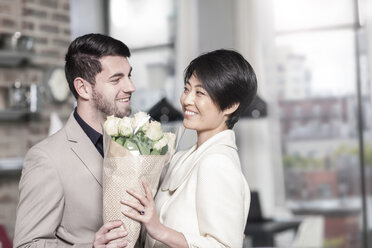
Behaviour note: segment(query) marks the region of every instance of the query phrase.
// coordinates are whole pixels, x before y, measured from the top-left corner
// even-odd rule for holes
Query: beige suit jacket
[[[14,247],[91,247],[94,240],[94,235],[102,225],[102,169],[103,159],[91,141],[71,114],[64,128],[31,148],[26,155],[23,166],[21,179],[19,184],[20,198],[17,214],[14,243]]]
[[[235,133],[231,130],[226,130],[217,134],[208,140],[196,150],[196,146],[186,151],[177,153],[173,159],[157,194],[155,200],[159,216],[162,223],[171,228],[183,233],[190,247],[226,247],[241,248],[243,244],[243,237],[250,204],[250,192],[246,181],[241,171],[240,163],[235,142]],[[165,245],[146,236],[145,248],[155,248],[166,247]]]

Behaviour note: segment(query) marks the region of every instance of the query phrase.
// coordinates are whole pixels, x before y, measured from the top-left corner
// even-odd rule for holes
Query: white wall
[[[71,20],[71,38],[72,40],[79,36],[89,33],[105,33],[104,27],[105,23],[104,16],[104,0],[70,0]]]
[[[235,8],[235,0],[200,0],[198,3],[199,12],[198,10],[198,21],[199,32],[198,49],[199,53],[202,53],[217,49],[224,48],[235,48],[235,24],[234,20]]]

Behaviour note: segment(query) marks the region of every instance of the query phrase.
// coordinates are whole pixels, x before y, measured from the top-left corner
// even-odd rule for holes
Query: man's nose
[[[134,85],[130,78],[126,78],[123,83],[122,89],[123,87],[124,92],[129,92],[131,93],[135,91],[136,90]]]

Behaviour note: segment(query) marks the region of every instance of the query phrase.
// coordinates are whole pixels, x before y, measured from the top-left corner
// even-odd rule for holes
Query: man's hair
[[[233,106],[234,104],[239,103],[239,106],[236,111],[230,114],[226,122],[227,128],[232,129],[242,113],[252,101],[256,94],[257,88],[257,81],[255,73],[250,64],[246,61],[242,55],[235,51],[231,50],[220,49],[202,55],[194,59],[185,70],[184,79],[184,83],[188,82],[192,75],[196,77],[210,96],[213,102],[218,106],[221,111]]]
[[[105,56],[115,56],[130,57],[130,50],[124,43],[111,37],[100,34],[86,34],[75,39],[70,45],[65,57],[65,74],[70,90],[77,100],[78,94],[74,86],[74,82],[75,78],[80,77],[87,81],[93,85],[95,84],[95,76],[102,71],[102,66],[99,60]]]

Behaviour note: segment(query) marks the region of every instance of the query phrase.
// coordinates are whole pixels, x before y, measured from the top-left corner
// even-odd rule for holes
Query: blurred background
[[[132,53],[130,60],[133,67],[132,79],[137,89],[132,99],[133,111],[148,111],[172,130],[181,125],[179,100],[183,87],[183,71],[190,61],[201,53],[220,48],[235,49],[244,55],[256,71],[259,85],[258,96],[246,112],[235,128],[243,172],[253,193],[251,211],[246,230],[245,247],[261,246],[288,247],[370,247],[372,243],[372,120],[371,101],[372,1],[366,0],[130,0],[0,0],[0,243],[5,247],[13,237],[18,195],[18,184],[24,155],[31,146],[58,130],[65,122],[73,109],[75,99],[69,92],[64,75],[64,56],[70,42],[78,36],[91,32],[107,34],[121,40],[128,45]],[[189,147],[195,140],[195,133],[187,131],[179,149]]]

